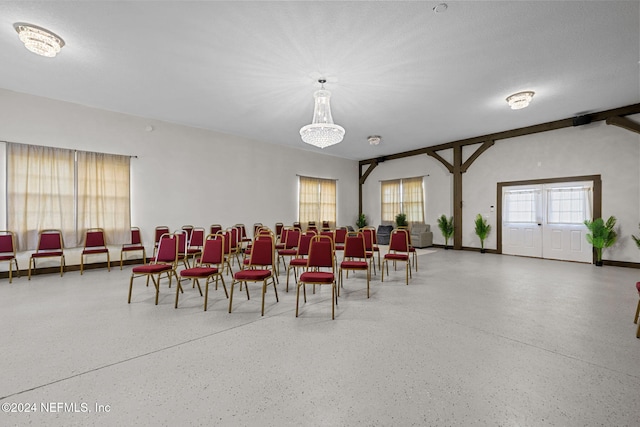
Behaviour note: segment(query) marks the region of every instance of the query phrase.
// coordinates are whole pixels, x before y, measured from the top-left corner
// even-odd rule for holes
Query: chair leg
[[[31,278],[31,266],[33,262],[33,267],[35,271],[35,260],[36,259],[30,258],[29,262],[28,273],[28,280],[32,279]]]
[[[81,255],[81,275],[83,275],[84,261],[84,255]]]
[[[234,286],[236,282],[233,280],[231,285],[231,289],[229,299],[229,308],[228,312],[231,313],[232,311],[232,305]]]
[[[133,272],[130,279],[130,284],[128,298],[128,303],[130,303],[132,294],[132,287],[134,276]]]
[[[332,320],[336,319],[335,318],[335,306],[337,303],[337,299],[338,295],[337,295],[335,281],[332,285]]]
[[[61,272],[60,276],[63,277],[64,270],[65,264],[65,258],[63,254],[61,257],[61,265],[60,272]]]
[[[296,307],[295,316],[298,317],[299,313],[299,299],[300,283],[298,283],[296,287]]]
[[[639,299],[636,311],[634,320],[634,324],[637,323],[638,323],[638,319],[640,315],[640,301]]]
[[[639,338],[640,338],[640,325],[639,325],[637,330],[636,337]]]

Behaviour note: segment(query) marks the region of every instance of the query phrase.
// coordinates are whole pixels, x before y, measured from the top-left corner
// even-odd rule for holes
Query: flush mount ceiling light
[[[534,96],[535,92],[531,91],[524,91],[513,94],[506,98],[506,100],[510,107],[515,110],[524,108],[528,106]]]
[[[370,145],[377,146],[381,141],[381,136],[375,135],[371,136],[370,135],[367,139]]]
[[[60,51],[65,44],[65,42],[57,35],[43,28],[29,24],[19,23],[15,23],[14,27],[18,34],[20,39],[28,50],[39,55],[47,57],[55,57]]]
[[[324,89],[325,78],[317,81],[321,84],[321,89],[314,93],[315,103],[312,123],[301,128],[300,133],[301,137],[304,142],[320,148],[324,148],[338,143],[343,140],[345,132],[344,128],[338,125],[334,124],[331,113],[330,104],[330,92]]]

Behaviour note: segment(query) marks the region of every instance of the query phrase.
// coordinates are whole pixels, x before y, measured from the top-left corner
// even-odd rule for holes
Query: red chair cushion
[[[305,272],[299,277],[299,282],[316,283],[330,283],[334,282],[335,278],[333,273],[327,272]]]
[[[219,268],[211,267],[195,267],[180,271],[180,276],[182,277],[201,278],[205,278],[217,273]]]
[[[406,254],[392,253],[390,254],[386,254],[384,257],[384,259],[407,261],[408,261],[409,257],[410,256]]]
[[[308,261],[307,259],[299,258],[293,258],[295,259],[291,259],[289,263],[290,266],[307,266]]]
[[[134,246],[124,246],[122,247],[122,251],[136,251],[143,250],[144,248],[144,246],[140,245],[136,245]]]
[[[364,261],[343,261],[340,265],[341,268],[346,269],[368,269],[368,263]]]
[[[32,258],[47,257],[62,256],[64,252],[60,251],[55,251],[53,252],[43,252],[35,253],[31,255]]]
[[[108,253],[108,249],[106,248],[102,248],[98,249],[87,249],[83,250],[82,254],[84,255],[87,254],[91,254]]]
[[[5,261],[14,259],[16,258],[12,255],[3,255],[1,256],[0,257],[0,261]]]
[[[278,250],[278,254],[282,256],[293,256],[297,255],[297,249],[281,249],[283,250]]]
[[[150,264],[135,267],[131,270],[134,273],[153,274],[171,270],[172,266],[168,264]]]
[[[344,245],[335,245],[335,250],[338,251],[343,251],[344,249]]]
[[[637,282],[636,285],[637,291],[638,289],[639,297],[640,295],[640,282]]]
[[[253,270],[242,270],[234,274],[234,278],[239,281],[248,280],[256,281],[268,279],[272,274],[272,270],[267,270],[255,269]]]

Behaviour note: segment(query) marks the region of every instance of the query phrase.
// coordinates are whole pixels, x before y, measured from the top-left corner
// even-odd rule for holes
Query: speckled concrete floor
[[[254,285],[250,301],[238,292],[232,314],[228,314],[223,290],[211,292],[208,312],[202,310],[202,296],[188,286],[177,310],[173,308],[174,295],[164,283],[159,305],[155,307],[153,290],[136,281],[131,305],[126,303],[130,268],[67,273],[63,278],[53,274],[0,282],[0,314],[2,321],[2,362],[0,366],[0,425],[67,425],[380,426],[466,426],[477,425],[516,426],[639,426],[640,346],[632,320],[638,298],[633,286],[640,278],[639,270],[466,252],[439,250],[420,257],[420,270],[407,287],[400,269],[383,282],[374,277],[369,300],[362,274],[349,277],[339,301],[336,320],[331,322],[330,288],[324,287],[301,308],[301,317],[295,318],[295,292],[284,293],[284,281],[279,287],[280,303],[268,289],[265,316],[260,318],[260,292]]]

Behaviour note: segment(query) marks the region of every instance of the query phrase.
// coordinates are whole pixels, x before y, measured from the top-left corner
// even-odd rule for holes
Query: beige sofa
[[[430,229],[430,224],[413,224],[410,230],[411,242],[412,246],[418,248],[422,248],[434,245],[433,244],[433,234]]]

